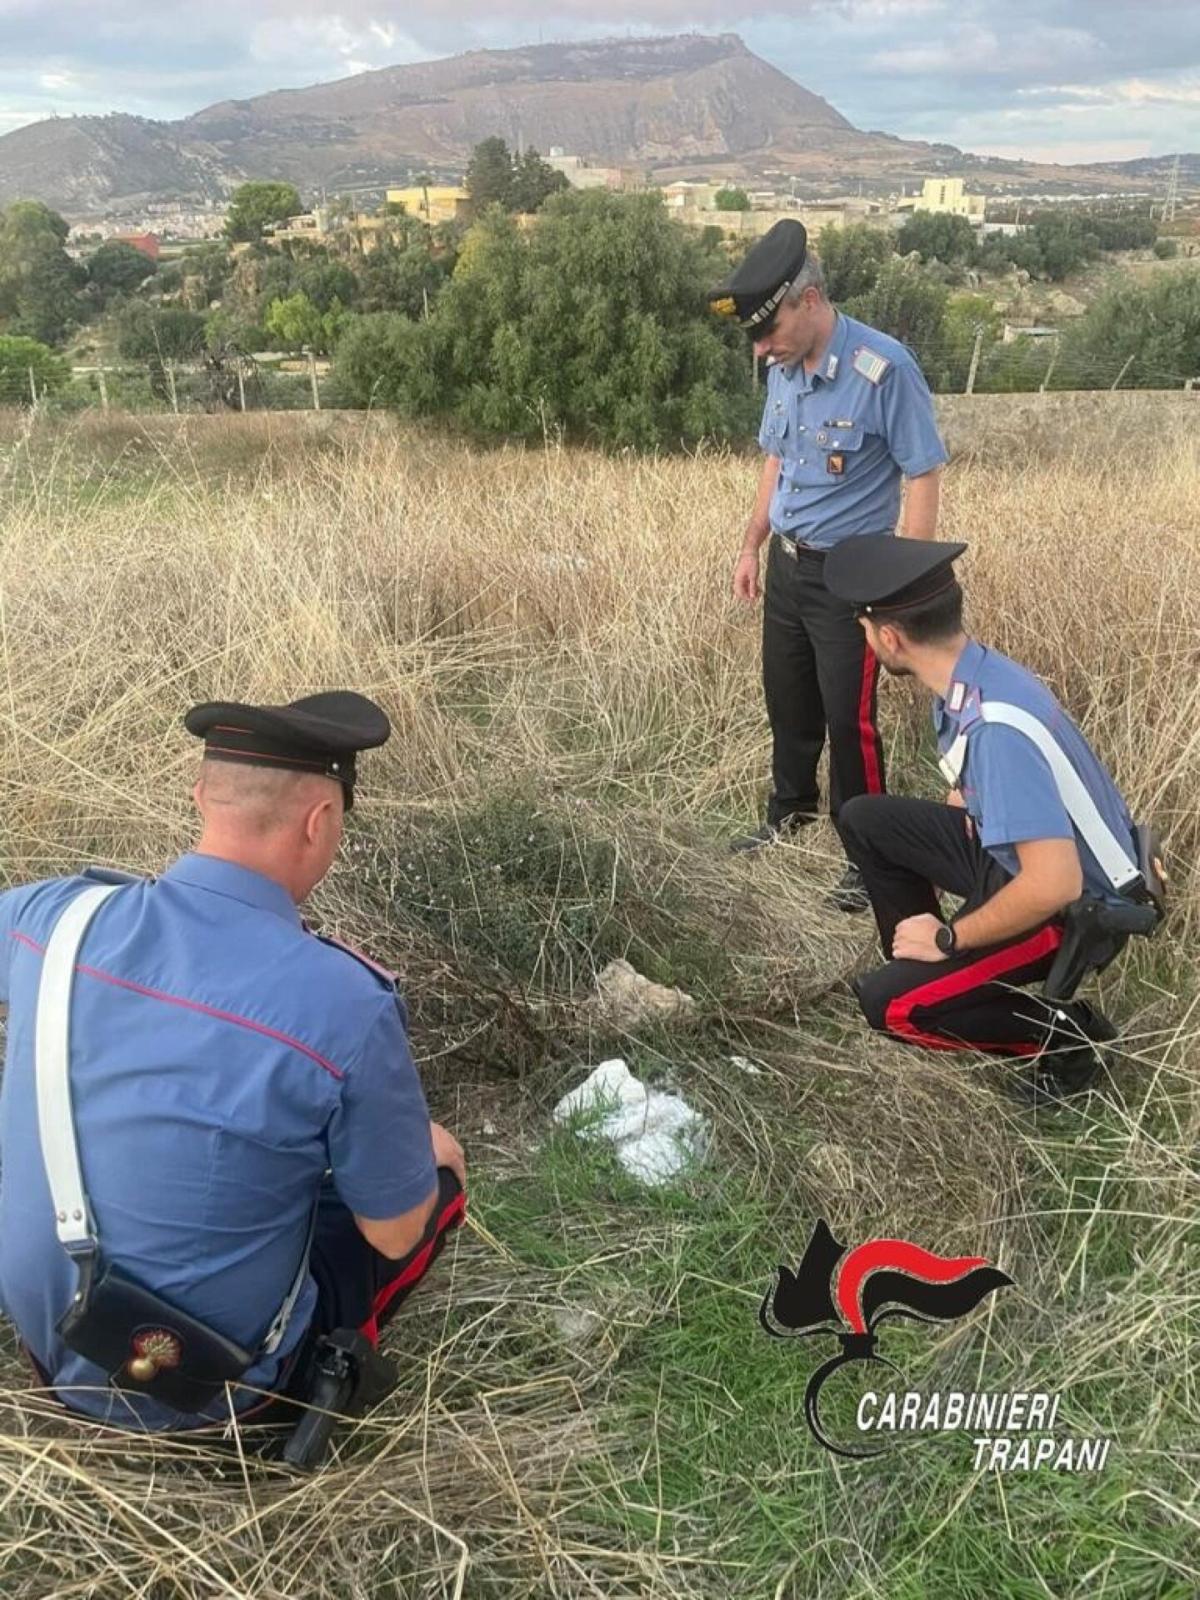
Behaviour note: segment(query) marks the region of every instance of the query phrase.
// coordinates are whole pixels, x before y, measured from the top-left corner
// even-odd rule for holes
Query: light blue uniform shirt
[[[1046,686],[1027,669],[974,640],[967,641],[956,665],[949,698],[935,698],[933,715],[939,750],[944,756],[962,729],[967,733],[967,754],[959,785],[967,808],[975,823],[980,844],[1014,877],[1020,869],[1015,845],[1039,839],[1075,839],[1079,849],[1086,892],[1112,903],[1124,903],[1071,822],[1048,764],[1033,742],[1016,728],[980,720],[980,701],[1005,702],[1027,711],[1045,727],[1071,763],[1115,837],[1133,853],[1132,818],[1116,786],[1078,728]]]
[[[768,511],[772,530],[822,550],[850,536],[893,532],[899,516],[902,477],[917,477],[947,462],[947,452],[938,432],[930,392],[914,356],[903,344],[839,312],[831,342],[819,367],[809,375],[800,361],[791,366],[773,365],[768,371],[767,396],[758,442],[764,453],[780,457],[781,468]]]
[[[256,871],[191,853],[154,881],[124,886],[101,907],[83,942],[73,988],[70,1078],[82,1170],[104,1254],[149,1288],[251,1350],[259,1347],[297,1273],[322,1175],[330,1168],[340,1197],[352,1211],[372,1219],[397,1216],[428,1198],[437,1183],[428,1112],[407,1044],[404,1009],[388,976],[307,931],[286,889]],[[187,1426],[197,1423],[139,1395],[131,1403],[106,1387],[106,1374],[64,1347],[53,1331],[76,1287],[76,1270],[56,1238],[51,1200],[38,1140],[33,1046],[36,1001],[44,949],[57,916],[89,880],[83,876],[36,883],[0,894],[0,1000],[9,1006],[7,1051],[0,1105],[0,1305],[70,1406],[126,1425]],[[242,1381],[269,1390],[313,1316],[317,1289],[309,1277],[278,1353],[254,1365]],[[228,1415],[223,1398],[212,1414]]]

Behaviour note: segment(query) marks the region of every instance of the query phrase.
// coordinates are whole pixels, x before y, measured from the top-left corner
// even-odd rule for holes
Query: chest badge
[[[831,452],[827,459],[827,470],[829,474],[839,476],[845,473],[845,455],[840,452]]]

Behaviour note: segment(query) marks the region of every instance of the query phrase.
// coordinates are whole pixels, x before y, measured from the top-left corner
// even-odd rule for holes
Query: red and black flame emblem
[[[761,1325],[772,1337],[789,1338],[821,1333],[836,1334],[843,1349],[814,1373],[805,1392],[805,1412],[810,1429],[821,1444],[838,1455],[858,1458],[879,1454],[881,1450],[851,1450],[830,1440],[821,1427],[818,1405],[821,1388],[834,1371],[853,1361],[873,1361],[894,1365],[876,1353],[876,1327],[886,1319],[900,1317],[927,1322],[951,1322],[966,1316],[990,1293],[1014,1281],[981,1257],[943,1257],[901,1239],[875,1239],[850,1251],[835,1238],[824,1220],[818,1221],[797,1271],[780,1266],[758,1312]]]

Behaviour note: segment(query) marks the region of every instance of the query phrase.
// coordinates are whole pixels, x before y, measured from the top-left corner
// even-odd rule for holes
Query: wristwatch
[[[953,923],[941,925],[937,930],[935,936],[935,944],[940,952],[948,956],[954,954],[956,950],[956,933]]]

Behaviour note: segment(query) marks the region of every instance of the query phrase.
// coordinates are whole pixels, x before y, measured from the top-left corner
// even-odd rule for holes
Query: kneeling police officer
[[[1110,1022],[1086,1002],[1071,998],[1082,977],[1111,961],[1131,933],[1151,934],[1166,909],[1158,845],[1148,829],[1135,829],[1128,808],[1108,772],[1050,690],[1028,670],[964,633],[963,596],[952,567],[966,545],[864,537],[830,552],[824,571],[829,589],[853,606],[871,647],[889,673],[915,676],[935,695],[933,715],[944,775],[953,786],[947,804],[905,797],[864,795],[846,801],[836,821],[848,854],[863,874],[888,962],[858,980],[855,992],[872,1027],[938,1050],[962,1048],[1036,1059],[1034,1084],[1054,1094],[1086,1087],[1100,1068],[1096,1045],[1116,1037]],[[949,922],[942,915],[938,887],[963,899],[961,908]],[[1021,990],[1044,979],[1040,996]]]
[[[362,955],[308,930],[297,909],[332,865],[353,798],[356,753],[384,744],[391,730],[382,709],[358,694],[333,691],[279,707],[220,703],[193,707],[185,726],[206,743],[194,797],[203,824],[199,843],[152,882],[96,870],[0,894],[0,1000],[8,1003],[8,1043],[0,1110],[0,1300],[45,1383],[67,1407],[113,1425],[152,1430],[188,1428],[262,1411],[265,1397],[287,1395],[337,1409],[387,1392],[386,1365],[374,1352],[380,1327],[429,1266],[464,1210],[465,1160],[457,1140],[430,1119],[406,1039],[406,1015],[392,976]]]

